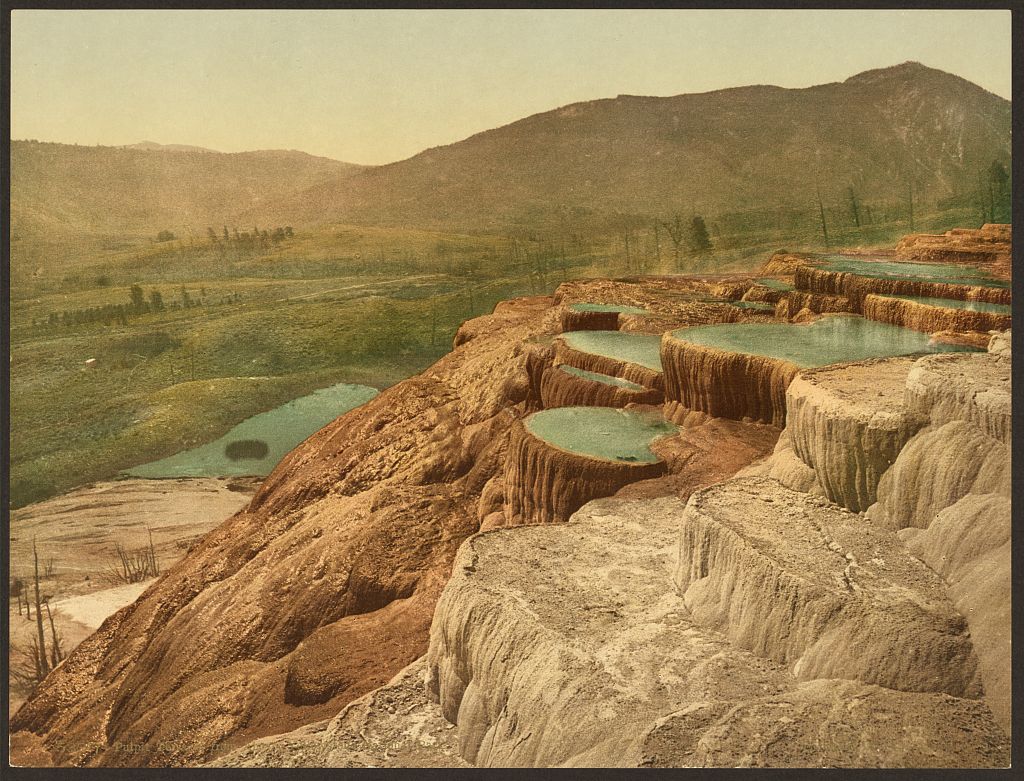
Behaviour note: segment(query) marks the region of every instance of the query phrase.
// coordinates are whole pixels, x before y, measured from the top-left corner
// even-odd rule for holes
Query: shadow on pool
[[[233,461],[246,460],[260,460],[266,457],[269,452],[269,446],[264,440],[237,440],[229,443],[225,446],[224,455]]]

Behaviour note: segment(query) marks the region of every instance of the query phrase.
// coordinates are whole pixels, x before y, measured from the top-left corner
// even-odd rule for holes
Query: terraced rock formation
[[[791,291],[784,294],[775,309],[775,316],[779,319],[792,321],[802,315],[833,313],[848,313],[853,312],[853,306],[845,296],[830,295],[800,291]]]
[[[900,691],[851,680],[828,678],[801,682],[788,666],[742,648],[700,622],[668,582],[684,507],[677,498],[639,501],[605,500],[590,503],[565,525],[495,531],[473,537],[461,549],[432,626],[427,685],[443,718],[455,725],[460,756],[478,766],[779,766],[1004,765],[1008,758],[1006,739],[983,702],[938,693]],[[858,573],[867,589],[877,588],[881,604],[828,583],[839,599],[861,604],[850,613],[877,610],[876,636],[859,638],[883,655],[902,642],[926,644],[934,629],[962,623],[943,594],[937,577],[887,537],[875,540],[898,558],[895,574],[906,567],[919,584],[926,608],[907,597],[895,620],[883,608],[893,606],[881,568],[866,560]],[[931,687],[962,685],[930,649],[933,678],[904,678]],[[822,642],[822,661],[834,655],[865,674],[876,675],[841,648],[845,641]],[[907,673],[905,660],[891,659],[882,667],[897,678]],[[836,558],[839,573],[854,568],[845,557],[822,546],[825,559]],[[908,628],[909,640],[881,630],[886,620]],[[963,633],[940,634],[945,650],[955,649]],[[772,603],[770,592],[758,595],[763,605]],[[814,654],[798,672],[808,675]],[[767,498],[780,497],[786,490],[778,487]],[[818,553],[811,572],[821,572]]]
[[[863,313],[867,318],[928,333],[945,331],[964,332],[978,332],[1001,331],[1011,327],[1012,317],[1009,312],[983,311],[940,305],[941,298],[932,303],[873,294],[869,294],[863,299]]]
[[[662,361],[665,371],[665,399],[677,402],[685,408],[700,411],[713,416],[766,422],[781,427],[786,420],[785,391],[800,368],[790,361],[748,353],[734,352],[692,343],[669,332],[662,336]]]
[[[701,283],[667,280],[575,282],[553,298],[519,299],[462,325],[451,355],[328,426],[286,457],[245,509],[207,536],[134,604],[114,615],[61,666],[13,719],[15,757],[66,765],[380,766],[1004,766],[1009,762],[1010,348],[1008,335],[993,336],[988,353],[881,359],[800,371],[797,362],[691,345],[666,333],[660,355],[583,349],[560,330],[562,306],[573,301],[629,301],[652,312],[611,332],[618,340],[671,321],[717,317],[726,308],[761,319],[727,303],[693,300],[711,294],[734,302],[751,290],[751,281],[726,278]],[[661,413],[680,427],[639,456],[603,441],[612,456],[566,444],[555,433],[585,434],[587,447],[600,452],[602,439],[571,425],[542,430],[533,425],[544,414],[565,415],[576,394],[603,401],[586,371],[618,378],[604,387],[666,393],[661,409],[629,404],[629,412]],[[593,405],[586,414],[623,416],[623,410]],[[798,277],[806,266],[777,258]]]
[[[797,289],[806,292],[845,297],[849,300],[854,312],[863,313],[864,299],[870,294],[920,296],[982,302],[1005,305],[1011,304],[1011,293],[1010,288],[939,282],[894,277],[884,278],[871,278],[845,272],[831,271],[811,266],[801,266],[795,271],[794,278]]]
[[[895,248],[896,255],[902,259],[918,262],[949,263],[989,267],[1001,275],[1009,277],[1012,249],[1012,232],[1010,224],[985,224],[979,229],[955,228],[940,235],[928,234],[910,234],[900,239]]]
[[[938,576],[904,549],[895,536],[865,525],[860,517],[818,498],[785,489],[767,478],[736,479],[694,494],[684,512],[675,582],[696,622],[725,634],[734,644],[786,665],[798,679],[845,678],[904,691],[929,691],[976,698],[981,691],[975,679],[977,663],[964,619],[953,607]]]
[[[542,416],[557,416],[560,420],[553,426],[558,434],[564,426],[578,430],[593,428],[590,439],[599,440],[603,433],[619,439],[619,432],[603,431],[616,421],[605,420],[623,415],[639,429],[635,436],[649,441],[660,432],[663,437],[675,428],[665,423],[658,427],[648,426],[633,413],[613,412],[604,409],[571,408],[540,413],[512,426],[507,454],[504,460],[504,507],[505,525],[564,522],[588,501],[611,495],[626,485],[662,476],[667,470],[666,463],[648,451],[648,458],[633,452],[648,449],[643,441],[626,455],[618,455],[613,449],[605,453],[602,441],[595,442],[592,450],[570,450],[566,441],[543,436],[530,424]]]
[[[650,389],[664,390],[664,378],[653,339],[649,336],[624,333],[596,331],[564,333],[554,340],[554,359],[556,363],[571,366],[581,370],[617,377]]]
[[[580,370],[570,366],[561,365],[547,368],[543,371],[540,388],[542,406],[546,409],[567,406],[584,406],[625,407],[630,404],[654,405],[662,402],[663,394],[660,390],[652,389],[616,377]]]
[[[597,304],[590,302],[581,302],[567,305],[562,308],[560,316],[562,331],[597,330],[619,330],[621,319],[625,316],[646,314],[646,310],[641,307],[622,304]]]
[[[916,363],[914,358],[898,357],[801,371],[786,390],[787,439],[792,442],[794,454],[814,472],[816,482],[830,501],[856,512],[863,512],[876,501],[878,482],[912,436],[927,422],[927,418],[905,408],[904,399],[907,377]]]

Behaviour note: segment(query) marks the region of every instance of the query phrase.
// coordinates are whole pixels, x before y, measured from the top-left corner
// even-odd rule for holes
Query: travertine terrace
[[[799,329],[871,312],[872,298],[896,294],[1009,303],[1008,287],[872,277],[818,269],[815,256],[778,254],[754,276],[601,280],[564,284],[553,296],[513,301],[463,325],[447,358],[336,421],[291,454],[266,481],[252,502],[80,647],[13,718],[16,751],[60,765],[425,766],[1005,767],[1009,761],[1010,342],[1008,332],[984,333],[962,318],[918,324],[986,340],[985,350],[921,355],[917,349],[807,363],[687,343],[684,329],[697,326]],[[580,409],[660,421],[645,453],[574,449],[535,422],[571,417]],[[574,302],[644,309],[587,324],[565,313]],[[898,250],[926,264],[937,243],[918,238]],[[921,332],[898,328],[900,344],[936,346]],[[996,254],[970,264],[1006,280]],[[773,303],[771,311],[736,307],[738,301]]]

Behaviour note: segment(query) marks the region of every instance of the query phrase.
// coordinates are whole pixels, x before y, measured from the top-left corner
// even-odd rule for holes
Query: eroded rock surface
[[[290,732],[257,740],[208,764],[212,767],[319,767],[345,768],[374,767],[382,768],[470,767],[458,754],[457,733],[454,726],[442,717],[439,706],[429,699],[425,684],[426,662],[422,657],[398,673],[390,682],[348,704],[335,718],[311,724]]]
[[[940,695],[912,694],[849,681],[816,679],[779,695],[738,703],[700,703],[661,719],[644,739],[642,767],[761,767],[866,768],[1005,767],[1010,759],[1007,739],[994,724],[987,708],[982,703]]]
[[[737,649],[692,622],[680,598],[673,594],[669,577],[673,544],[683,504],[676,498],[639,501],[604,500],[588,504],[569,524],[501,530],[475,536],[463,546],[435,617],[428,656],[431,688],[446,719],[457,725],[461,756],[479,766],[636,765],[643,728],[659,717],[695,701],[732,699],[750,692],[773,694],[792,686],[792,677],[779,665]]]
[[[735,644],[790,667],[798,679],[846,678],[906,691],[932,691],[976,698],[981,693],[976,678],[976,661],[964,618],[953,608],[941,580],[934,572],[908,553],[895,536],[871,527],[861,517],[809,495],[793,492],[766,478],[735,479],[692,495],[683,518],[675,582],[694,618],[704,626],[723,632]]]
[[[853,511],[862,512],[876,502],[878,481],[895,460],[906,443],[927,421],[927,417],[907,410],[903,404],[908,375],[915,365],[915,358],[897,357],[801,371],[787,389],[787,431],[796,455],[815,472],[817,481],[828,499]]]

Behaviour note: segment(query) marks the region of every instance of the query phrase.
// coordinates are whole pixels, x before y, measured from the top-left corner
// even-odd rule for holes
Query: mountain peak
[[[907,61],[902,63],[882,68],[866,70],[850,77],[842,83],[870,83],[893,79],[918,78],[922,76],[941,76],[959,78],[952,74],[925,65],[917,61]]]

